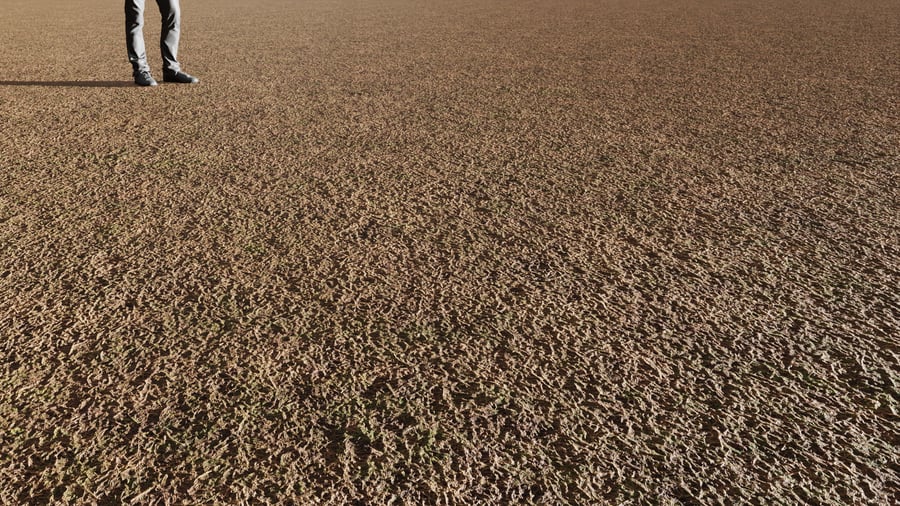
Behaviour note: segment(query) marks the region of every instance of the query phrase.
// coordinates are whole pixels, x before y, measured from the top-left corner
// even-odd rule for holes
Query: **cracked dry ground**
[[[129,85],[120,3],[91,0],[4,2],[0,32],[0,503],[102,504],[888,504],[900,501],[898,438],[900,103],[900,4],[895,0],[520,0],[332,0],[184,0],[183,64],[202,84],[141,89]],[[158,12],[148,1],[147,36],[152,66],[159,77]]]

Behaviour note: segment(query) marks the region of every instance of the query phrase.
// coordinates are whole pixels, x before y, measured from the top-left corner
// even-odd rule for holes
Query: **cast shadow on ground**
[[[0,86],[23,86],[46,87],[96,87],[107,88],[136,86],[132,81],[0,81]]]

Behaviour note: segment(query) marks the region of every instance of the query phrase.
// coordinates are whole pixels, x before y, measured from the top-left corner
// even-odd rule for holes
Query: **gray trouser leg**
[[[175,71],[180,70],[177,58],[180,30],[180,7],[179,0],[157,0],[162,19],[162,26],[160,42],[164,71]],[[142,70],[150,70],[147,62],[146,51],[142,30],[144,22],[144,14],[145,0],[125,0],[126,34],[126,43],[129,60],[135,72]]]
[[[177,71],[181,69],[177,59],[178,48],[180,35],[180,7],[179,0],[157,0],[162,19],[162,26],[160,44],[164,71]]]
[[[144,22],[144,0],[125,0],[126,38],[126,44],[128,53],[128,57],[135,73],[141,70],[149,70],[142,30]]]

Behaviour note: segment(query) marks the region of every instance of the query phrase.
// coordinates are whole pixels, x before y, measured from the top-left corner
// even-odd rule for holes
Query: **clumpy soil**
[[[900,4],[894,0],[595,0],[185,0],[181,61],[202,83],[144,89],[131,86],[120,4],[96,0],[38,0],[4,5],[0,25],[0,502],[102,504],[888,504],[900,501],[898,440],[900,301]],[[146,33],[151,65],[160,79],[157,6],[148,1]]]

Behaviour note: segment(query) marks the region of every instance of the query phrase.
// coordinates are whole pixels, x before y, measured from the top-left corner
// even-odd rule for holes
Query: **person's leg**
[[[157,0],[162,19],[162,28],[161,32],[160,45],[163,61],[163,72],[172,73],[180,71],[180,66],[177,60],[178,49],[180,34],[180,9],[179,0]]]
[[[180,31],[180,7],[179,0],[157,0],[162,18],[162,27],[160,44],[163,60],[163,80],[167,82],[184,83],[190,84],[200,82],[197,78],[183,72],[177,59]]]
[[[144,22],[144,10],[145,0],[125,0],[126,38],[126,43],[129,60],[133,68],[133,72],[136,74],[141,71],[149,71],[143,35],[142,30]]]

